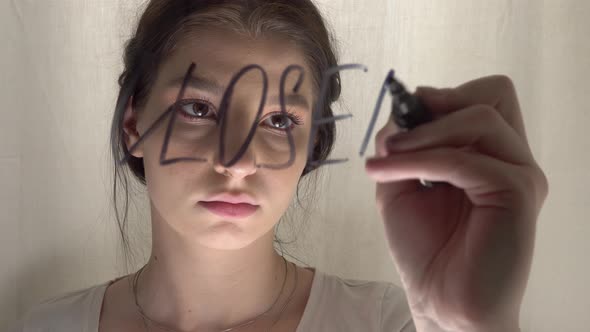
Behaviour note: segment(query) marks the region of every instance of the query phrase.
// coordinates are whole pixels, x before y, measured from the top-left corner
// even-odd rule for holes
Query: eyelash
[[[214,110],[215,108],[211,102],[208,98],[199,98],[195,99],[189,99],[181,100],[179,104],[178,111],[180,114],[180,116],[191,121],[206,119],[188,114],[186,112],[182,111],[182,107],[199,102],[207,105],[210,109],[209,111],[216,115]],[[286,112],[287,116],[293,123],[291,127],[291,131],[295,126],[299,126],[303,124],[303,120],[300,116],[293,112],[287,109]],[[271,118],[275,115],[279,115],[283,113],[280,111],[268,113],[269,115],[263,122]],[[278,128],[274,127],[270,127],[271,130],[275,130],[279,131],[286,132],[287,129]],[[218,119],[215,119],[216,124]]]

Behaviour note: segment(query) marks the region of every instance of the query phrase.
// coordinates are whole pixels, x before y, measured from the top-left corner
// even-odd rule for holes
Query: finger
[[[388,121],[385,126],[378,131],[375,137],[375,155],[379,157],[383,157],[388,156],[389,152],[387,148],[386,141],[388,138],[401,132],[401,131],[393,121]]]
[[[513,128],[508,125],[495,109],[486,105],[474,105],[464,109],[454,112],[439,119],[419,126],[410,131],[398,134],[386,142],[388,154],[414,150],[420,150],[439,147],[471,147],[480,152],[512,164],[526,165],[535,163],[532,154]]]
[[[384,127],[380,129],[376,135],[375,140],[375,152],[376,156],[381,157],[385,157],[390,154],[385,143],[388,138],[401,132],[401,131],[393,121],[389,120]],[[417,182],[414,180],[408,180],[404,181],[400,181],[389,185],[388,191],[393,193],[394,189],[396,193],[411,191],[415,190],[417,186]]]
[[[478,205],[499,203],[490,200],[495,198],[489,193],[504,193],[509,194],[517,188],[524,188],[533,181],[527,181],[525,172],[521,171],[518,166],[512,165],[485,155],[456,148],[440,148],[424,151],[417,151],[392,155],[382,158],[367,159],[366,171],[370,177],[379,183],[385,183],[401,181],[411,179],[423,179],[446,182],[458,188],[463,188],[473,203]],[[502,198],[507,198],[504,194]]]
[[[480,78],[467,82],[455,88],[449,88],[437,90],[427,87],[421,87],[417,88],[415,95],[419,97],[434,114],[436,118],[449,113],[477,104],[482,104],[490,106],[497,110],[502,117],[516,132],[524,141],[528,148],[529,146],[515,87],[513,83],[509,77],[502,75],[494,75]]]

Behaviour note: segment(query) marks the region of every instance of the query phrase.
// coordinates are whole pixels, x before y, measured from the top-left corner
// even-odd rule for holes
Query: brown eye
[[[285,132],[303,124],[302,118],[295,113],[288,110],[285,112],[275,112],[271,114],[262,122],[263,125],[271,130],[281,132]]]
[[[280,129],[286,129],[292,126],[293,122],[287,115],[277,114],[268,118],[265,122],[267,125],[273,128]]]
[[[208,105],[204,103],[200,102],[196,102],[191,104],[185,105],[185,107],[189,109],[185,110],[191,115],[198,117],[204,117],[208,114],[210,110]]]
[[[182,116],[192,119],[209,119],[215,116],[213,109],[212,111],[212,106],[208,103],[203,101],[193,100],[194,101],[189,101],[182,103],[180,107]]]

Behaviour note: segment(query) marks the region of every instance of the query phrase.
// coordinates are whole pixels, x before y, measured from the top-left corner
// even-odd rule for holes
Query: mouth
[[[198,204],[206,209],[210,212],[219,216],[226,218],[245,218],[253,214],[258,210],[259,206],[246,203],[230,203],[222,201],[199,201]]]
[[[211,196],[201,201],[209,202],[212,201],[217,201],[235,204],[246,203],[252,205],[258,205],[257,201],[250,195],[246,193],[240,192],[224,192]]]

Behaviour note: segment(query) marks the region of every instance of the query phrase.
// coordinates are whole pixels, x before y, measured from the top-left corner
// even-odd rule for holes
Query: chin
[[[200,244],[211,249],[224,250],[237,250],[248,246],[257,239],[252,233],[246,231],[242,228],[232,223],[222,221],[213,226],[206,231],[206,234],[201,234],[199,240]]]

